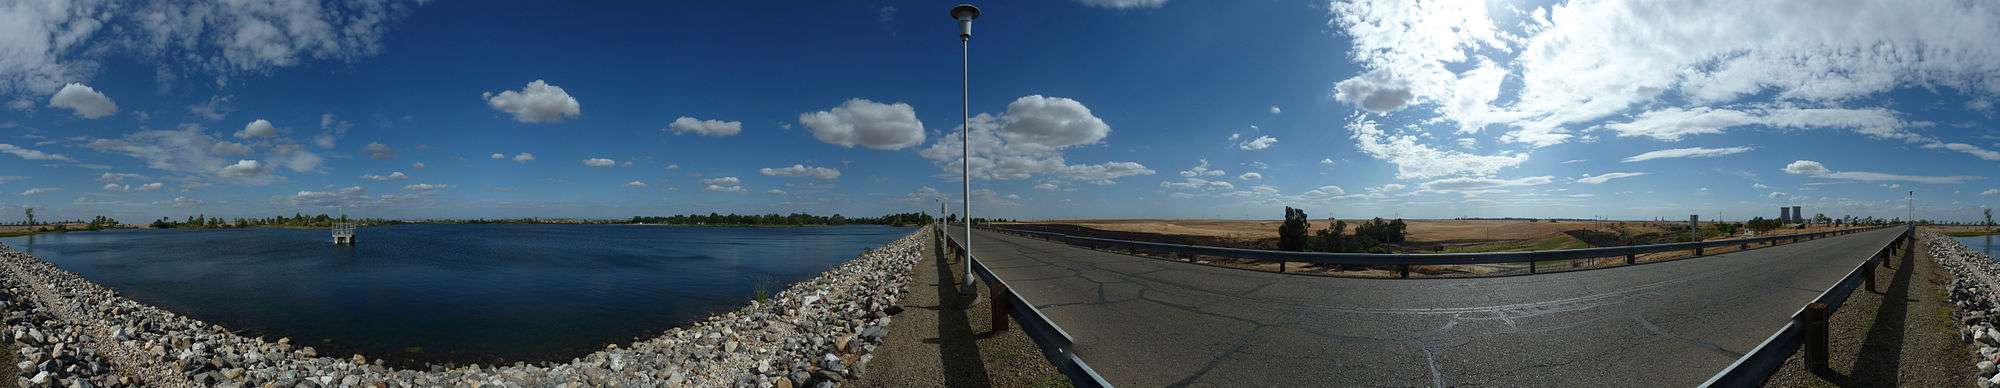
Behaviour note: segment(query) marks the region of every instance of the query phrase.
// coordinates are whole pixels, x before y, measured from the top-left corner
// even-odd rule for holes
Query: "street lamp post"
[[[962,121],[961,125],[963,210],[965,226],[965,238],[964,245],[966,260],[964,278],[959,289],[961,294],[971,294],[976,292],[972,270],[972,231],[971,226],[972,214],[970,208],[970,176],[969,172],[970,158],[969,139],[970,135],[969,120],[969,39],[971,35],[971,22],[981,14],[979,8],[971,4],[960,4],[951,9],[950,16],[958,21],[961,40]]]

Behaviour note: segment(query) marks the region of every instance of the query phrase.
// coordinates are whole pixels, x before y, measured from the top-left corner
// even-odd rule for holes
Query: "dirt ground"
[[[1875,387],[1899,386],[1922,387],[1969,386],[1976,376],[1971,346],[1959,341],[1948,295],[1950,275],[1920,250],[1915,259],[1905,259],[1900,254],[1891,260],[1891,268],[1878,268],[1876,273],[1877,291],[1857,289],[1842,307],[1829,319],[1828,370],[1813,371],[1803,365],[1803,352],[1795,353],[1765,385],[1776,387],[1853,386]]]

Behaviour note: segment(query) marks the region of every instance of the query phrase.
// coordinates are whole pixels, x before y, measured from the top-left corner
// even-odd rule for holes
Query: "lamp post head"
[[[969,39],[971,32],[971,21],[977,18],[980,14],[979,8],[971,4],[959,4],[951,9],[950,16],[959,22],[961,38],[963,40]]]

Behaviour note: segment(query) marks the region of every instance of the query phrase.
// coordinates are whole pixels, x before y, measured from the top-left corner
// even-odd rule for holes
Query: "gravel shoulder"
[[[962,277],[963,261],[941,260],[937,245],[927,239],[924,248],[924,258],[911,267],[907,287],[910,291],[902,302],[906,310],[894,316],[896,320],[882,346],[876,350],[869,374],[851,384],[858,387],[1067,387],[1072,383],[1043,357],[1037,345],[1024,334],[1019,323],[1009,319],[1010,331],[992,332],[990,307],[984,286],[970,308],[957,308],[959,297],[953,285]]]
[[[1914,386],[1937,387],[1966,385],[1976,370],[1966,360],[1973,349],[1959,340],[1959,331],[1953,315],[1954,305],[1950,299],[1953,275],[1940,266],[1927,249],[1919,249],[1914,260],[1898,255],[1890,260],[1890,268],[1876,267],[1877,291],[1858,289],[1829,321],[1829,370],[1815,373],[1804,367],[1803,352],[1796,352],[1765,385],[1781,387],[1817,386]]]

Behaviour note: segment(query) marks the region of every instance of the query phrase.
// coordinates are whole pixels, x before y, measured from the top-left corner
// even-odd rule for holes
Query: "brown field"
[[[1572,236],[1575,231],[1614,233],[1621,229],[1628,233],[1673,234],[1676,229],[1684,231],[1684,222],[1624,221],[1592,221],[1532,222],[1525,220],[1407,220],[1409,242],[1396,246],[1398,252],[1478,252],[1571,249],[1595,246]],[[1123,219],[1119,220],[1061,220],[1012,223],[1019,227],[1046,226],[1070,226],[1094,229],[1107,233],[1087,232],[1095,237],[1134,239],[1178,243],[1272,249],[1278,237],[1277,230],[1282,220],[1161,220]],[[1424,265],[1411,267],[1413,276],[1486,276],[1527,273],[1528,264],[1517,263],[1474,265]],[[1392,268],[1378,268],[1288,263],[1286,272],[1349,277],[1395,277],[1397,272]],[[1126,252],[1135,254],[1216,266],[1276,272],[1278,263],[1215,257],[1162,256],[1146,252]],[[1624,258],[1546,261],[1537,263],[1537,273],[1622,265]],[[1693,256],[1691,251],[1638,255],[1637,262],[1663,261]],[[1786,235],[1833,230],[1824,226],[1804,229],[1778,229],[1761,235]],[[1711,255],[1739,251],[1737,246],[1709,248],[1704,254]],[[1312,230],[1328,228],[1331,220],[1310,220]],[[1345,220],[1351,228],[1364,220]]]

